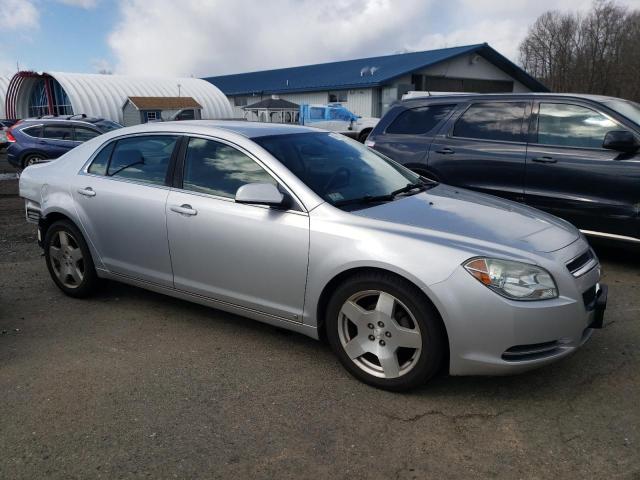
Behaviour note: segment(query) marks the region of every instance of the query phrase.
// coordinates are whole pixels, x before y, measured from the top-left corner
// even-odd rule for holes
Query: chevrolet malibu
[[[38,236],[52,280],[67,296],[86,297],[99,285],[99,279],[112,279],[231,312],[318,338],[326,338],[342,364],[355,377],[374,386],[391,390],[404,390],[423,384],[441,369],[455,375],[509,374],[544,365],[569,355],[589,339],[594,329],[601,327],[608,289],[599,283],[600,263],[584,238],[571,224],[526,206],[427,180],[345,136],[306,127],[222,121],[149,124],[112,131],[85,143],[51,163],[28,167],[20,177],[20,195],[25,199],[27,220],[38,224]]]

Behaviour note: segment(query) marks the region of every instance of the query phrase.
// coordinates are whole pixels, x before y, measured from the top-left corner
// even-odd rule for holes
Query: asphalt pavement
[[[609,478],[640,479],[640,251],[617,244],[594,243],[610,290],[605,326],[575,355],[543,369],[513,377],[441,377],[412,393],[396,394],[373,389],[349,377],[324,343],[232,315],[121,284],[109,283],[91,300],[66,298],[50,281],[32,226],[25,223],[22,202],[17,196],[17,181],[1,177],[0,188],[0,479],[241,478],[423,479],[428,478]],[[0,174],[13,172],[0,158]]]

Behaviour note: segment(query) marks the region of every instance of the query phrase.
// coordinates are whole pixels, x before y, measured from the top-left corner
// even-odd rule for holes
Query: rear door
[[[527,203],[566,219],[582,229],[624,235],[639,236],[638,216],[640,211],[640,157],[636,154],[628,154],[601,148],[607,132],[615,130],[630,130],[608,114],[589,103],[570,100],[542,100],[534,105],[531,139],[527,154],[525,195]]]
[[[101,134],[100,132],[90,128],[81,126],[74,126],[74,140],[77,146],[78,145],[98,136]]]
[[[461,113],[453,116],[435,137],[429,151],[428,163],[429,169],[441,182],[468,188],[518,201],[524,201],[524,181],[526,150],[526,135],[531,107],[529,101],[515,100],[511,101],[479,101],[463,105]]]
[[[382,119],[381,132],[370,136],[369,140],[373,143],[376,150],[398,162],[422,174],[426,174],[426,160],[429,147],[438,128],[449,116],[456,106],[452,104],[433,104],[425,106],[420,106],[413,108],[407,108],[400,105],[388,113],[389,119]]]
[[[43,128],[42,137],[37,141],[49,158],[56,158],[62,155],[72,149],[77,145],[74,140],[72,127],[69,125],[46,124]]]

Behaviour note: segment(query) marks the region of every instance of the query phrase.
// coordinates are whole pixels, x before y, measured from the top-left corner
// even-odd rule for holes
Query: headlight
[[[550,273],[538,266],[511,261],[488,258],[475,258],[464,264],[464,268],[481,283],[497,293],[507,298],[515,300],[539,300],[550,299],[558,297],[557,287]]]

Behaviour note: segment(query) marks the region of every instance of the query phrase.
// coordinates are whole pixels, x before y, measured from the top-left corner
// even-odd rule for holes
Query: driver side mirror
[[[242,186],[237,190],[235,197],[235,202],[244,204],[265,205],[276,208],[288,208],[288,197],[283,194],[278,188],[277,186],[271,183],[250,183]]]
[[[605,136],[603,143],[603,148],[627,153],[635,153],[640,147],[640,145],[634,135],[628,131],[620,130],[622,131],[609,131]]]

